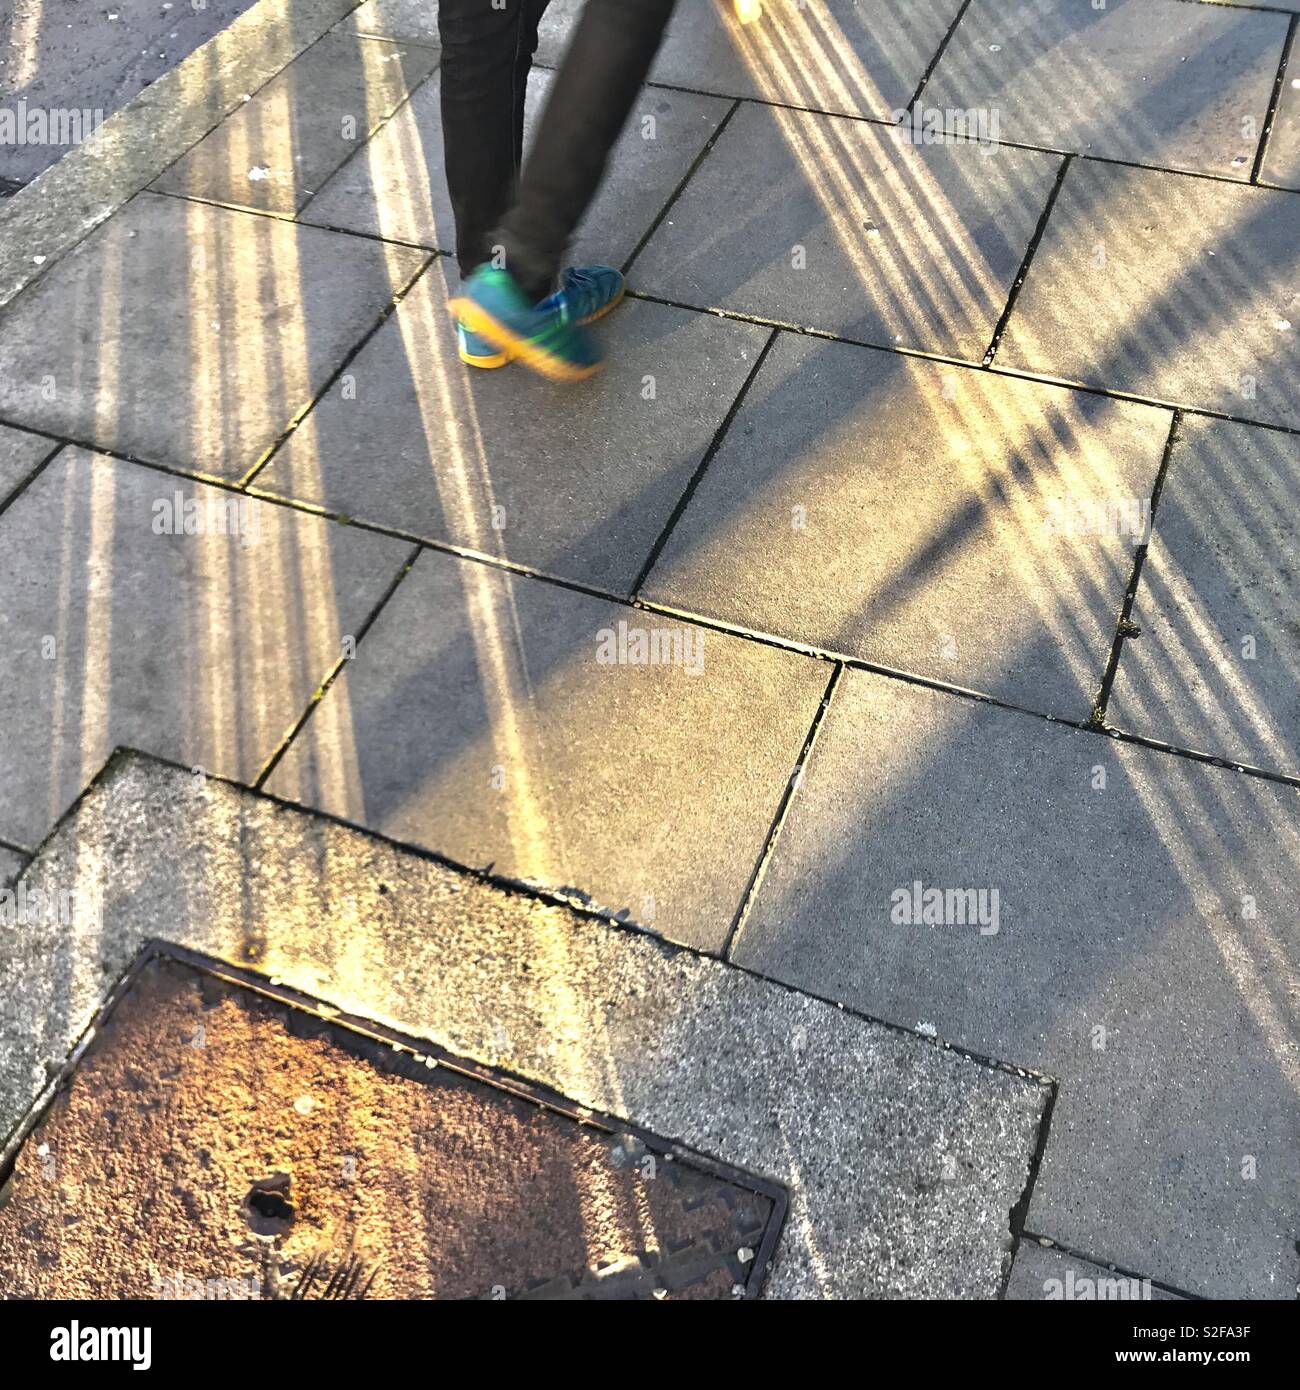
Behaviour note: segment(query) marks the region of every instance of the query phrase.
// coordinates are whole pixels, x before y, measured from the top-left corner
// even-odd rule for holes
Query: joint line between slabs
[[[190,202],[243,215],[281,222],[307,231],[324,232],[334,235],[417,251],[432,259],[452,257],[454,253],[435,246],[324,222],[303,221],[297,213],[285,213],[225,201],[205,195],[172,190],[150,188],[142,191],[152,196]]]
[[[1115,632],[1090,722],[1100,727],[1104,726],[1106,712],[1131,620],[1144,566],[1154,534],[1158,507],[1183,419],[1182,412],[1174,410],[1151,495],[1146,539],[1136,548],[1130,577],[1121,605]]]
[[[813,754],[818,736],[829,710],[845,668],[843,662],[837,662],[832,671],[802,747],[795,767],[788,778],[758,859],[720,952],[721,959],[732,964],[736,945],[756,900],[786,821]]]
[[[59,440],[53,443],[53,447],[35,464],[6,497],[0,497],[0,517],[24,494],[64,447],[68,447],[65,441]],[[48,439],[50,436],[40,435],[36,437]]]
[[[312,695],[300,717],[294,723],[251,785],[253,790],[260,791],[316,709],[324,701],[333,685],[350,660],[354,659],[368,633],[418,560],[424,547],[416,545],[367,616],[354,634],[355,651],[353,657],[339,656],[316,691]]]
[[[318,180],[318,187],[310,191],[305,201],[293,214],[294,220],[299,220],[323,190],[325,185],[337,175],[349,164],[363,155],[367,148],[405,108],[409,106],[415,95],[439,75],[441,66],[441,50],[439,46],[437,60],[427,74],[412,87],[407,88],[393,109],[377,123],[372,131],[327,174]],[[378,41],[394,46],[408,42],[413,42],[413,46],[427,51],[431,46],[414,41],[400,40],[377,34],[368,34],[357,31],[353,35],[358,39],[371,42]],[[337,26],[327,32],[336,32]]]
[[[740,99],[735,99],[722,117],[715,129],[693,161],[685,174],[670,194],[667,200],[646,231],[636,244],[621,268],[625,278],[630,272],[631,268],[680,198],[698,170],[707,159],[741,105]]]
[[[962,4],[942,40],[936,52],[928,64],[907,106],[909,112],[915,107],[955,34],[958,27],[970,6],[972,0],[962,0]]]
[[[1011,286],[1006,304],[995,327],[993,335],[980,365],[988,369],[993,363],[999,346],[1028,275],[1034,258],[1045,233],[1073,159],[1073,155],[1067,154],[1062,160],[1046,202],[1031,238],[1017,275]]]
[[[639,596],[672,533],[745,401],[752,385],[759,374],[780,332],[779,328],[773,327],[697,467],[688,481],[684,490],[631,587],[630,592],[634,600]]]
[[[1300,14],[1292,14],[1283,43],[1280,60],[1249,180],[1250,184],[1258,186],[1269,143],[1278,116],[1289,60],[1295,46]]]
[[[365,334],[356,342],[306,405],[302,407],[248,471],[238,480],[238,490],[246,492],[261,472],[265,470],[290,436],[296,431],[396,311],[401,303],[434,263],[438,256],[426,253],[423,261],[407,281],[398,287]]]

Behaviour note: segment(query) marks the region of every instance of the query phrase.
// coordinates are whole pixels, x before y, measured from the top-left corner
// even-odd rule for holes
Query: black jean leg
[[[505,0],[504,8],[497,8],[491,0],[440,0],[439,24],[442,49],[440,76],[445,172],[456,225],[457,257],[462,276],[492,257],[497,240],[494,232],[516,195],[522,154],[526,84],[537,42],[537,29],[549,0]]]
[[[587,0],[548,100],[535,143],[523,171],[516,200],[503,218],[495,240],[505,248],[506,262],[522,286],[532,293],[543,291],[556,275],[571,237],[600,185],[610,154],[651,66],[674,8],[675,0]]]

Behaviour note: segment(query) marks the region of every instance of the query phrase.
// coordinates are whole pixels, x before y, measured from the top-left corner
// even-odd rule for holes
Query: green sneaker
[[[535,305],[530,303],[509,271],[482,265],[465,280],[460,295],[452,299],[449,307],[463,329],[542,374],[557,381],[579,381],[594,374],[601,365],[601,355],[593,339],[572,316],[572,308],[561,292]]]
[[[564,305],[571,320],[586,326],[600,319],[617,307],[624,297],[626,286],[625,278],[616,268],[600,265],[567,268],[564,272],[560,289],[537,305],[538,309],[559,308]]]
[[[456,321],[458,355],[463,363],[481,369],[492,369],[502,367],[509,363],[510,355],[467,329],[463,323]]]

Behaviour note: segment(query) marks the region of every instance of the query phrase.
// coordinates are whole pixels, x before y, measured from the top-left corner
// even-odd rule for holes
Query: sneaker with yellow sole
[[[585,335],[565,345],[563,329],[582,328],[609,313],[624,298],[625,282],[621,272],[611,267],[596,265],[565,269],[560,289],[530,308],[509,273],[484,266],[467,279],[461,296],[453,301],[460,359],[468,365],[485,370],[500,367],[519,357],[536,370],[560,380],[580,379],[598,367],[600,358],[593,344],[583,343]],[[468,301],[462,313],[457,307],[461,300]]]

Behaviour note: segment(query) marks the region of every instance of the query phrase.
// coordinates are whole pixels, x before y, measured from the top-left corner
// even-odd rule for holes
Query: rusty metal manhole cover
[[[334,1010],[233,967],[153,942],[113,993],[47,1101],[10,1144],[0,1192],[0,1298],[732,1298],[756,1296],[786,1210],[783,1189],[522,1083]]]

